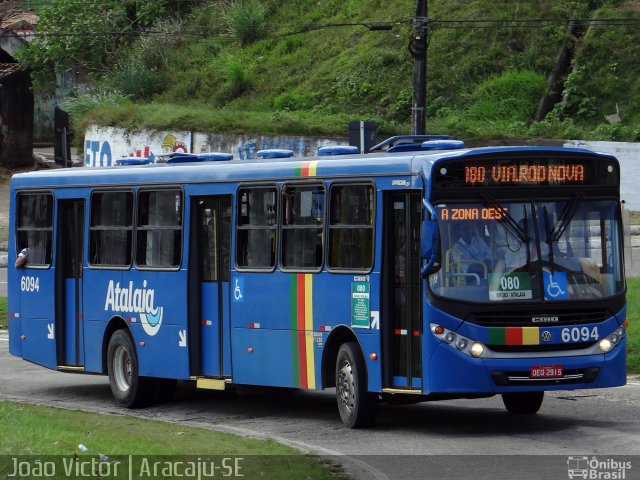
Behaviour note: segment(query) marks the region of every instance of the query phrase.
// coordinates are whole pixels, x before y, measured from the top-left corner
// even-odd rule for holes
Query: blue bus
[[[12,176],[9,257],[27,254],[27,264],[8,267],[10,353],[23,359],[59,371],[107,375],[117,404],[136,408],[171,396],[177,381],[193,381],[198,388],[222,390],[239,384],[320,390],[334,386],[341,422],[352,428],[373,424],[379,401],[401,403],[458,398],[480,398],[500,394],[509,413],[532,414],[539,410],[545,391],[612,387],[626,384],[626,313],[618,160],[611,156],[573,148],[535,147],[465,148],[455,142],[432,148],[418,143],[367,154],[326,154],[312,158],[280,158],[50,170]]]

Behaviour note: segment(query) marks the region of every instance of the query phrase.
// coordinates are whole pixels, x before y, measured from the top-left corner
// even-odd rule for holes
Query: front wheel
[[[129,334],[123,330],[117,330],[110,339],[107,354],[107,367],[111,389],[117,404],[127,408],[133,408],[145,406],[150,403],[156,390],[153,378],[139,376],[139,365],[135,348],[132,340]]]
[[[540,392],[530,392],[508,393],[502,394],[503,402],[508,412],[514,414],[534,414],[538,412],[542,404],[544,396],[544,391]]]
[[[336,370],[336,395],[338,408],[342,422],[349,428],[356,428],[365,427],[373,424],[376,416],[378,403],[376,395],[367,391],[365,365],[358,345],[354,342],[349,342],[341,345],[337,355]]]

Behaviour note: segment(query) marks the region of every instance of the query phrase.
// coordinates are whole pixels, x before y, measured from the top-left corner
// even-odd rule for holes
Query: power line
[[[470,19],[430,19],[428,23],[429,29],[456,29],[519,28],[526,29],[539,28],[550,25],[562,26],[574,22],[596,27],[640,26],[640,19],[625,19],[621,18],[599,19],[536,19],[528,20]],[[279,26],[246,27],[238,30],[243,31],[254,30],[265,33],[261,38],[277,38],[302,34],[330,28],[356,28],[364,27],[371,31],[390,30],[398,26],[405,26],[410,27],[412,19],[390,21],[379,21],[311,23],[290,31],[278,32]],[[35,31],[28,35],[38,37],[75,37],[98,36],[191,36],[196,37],[227,36],[232,39],[232,32],[228,29],[205,29],[168,31],[164,30],[140,30],[129,29],[120,31],[79,31],[67,32],[61,31],[53,32]]]
[[[591,26],[636,26],[640,25],[640,18],[591,18],[589,19],[539,19],[519,20],[513,19],[509,20],[489,19],[434,19],[430,20],[430,25],[442,29],[466,29],[489,28],[538,28],[549,25],[563,26],[572,23],[584,24]]]

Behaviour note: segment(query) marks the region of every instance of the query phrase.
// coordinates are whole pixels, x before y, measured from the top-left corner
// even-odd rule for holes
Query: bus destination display
[[[550,183],[569,184],[583,184],[585,180],[585,172],[584,165],[578,164],[576,165],[540,165],[534,166],[530,165],[510,166],[493,166],[489,168],[484,166],[469,166],[465,167],[465,183],[510,184],[534,183],[537,184],[546,182]]]
[[[442,207],[438,209],[439,213],[438,218],[443,221],[472,220],[489,220],[500,221],[509,213],[507,208],[500,209],[492,207],[473,207]]]
[[[619,183],[617,164],[602,159],[588,158],[579,159],[573,158],[561,159],[519,158],[499,159],[487,158],[485,159],[469,159],[462,161],[458,160],[441,164],[437,167],[434,186],[438,188],[460,188],[518,186],[586,186],[606,185],[614,186]]]

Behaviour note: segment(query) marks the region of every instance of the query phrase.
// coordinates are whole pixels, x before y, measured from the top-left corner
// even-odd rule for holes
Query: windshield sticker
[[[544,284],[544,296],[545,300],[551,300],[568,299],[569,297],[567,282],[567,272],[557,272],[543,272]]]
[[[532,299],[531,281],[530,274],[525,272],[516,272],[518,273],[500,274],[489,274],[489,299],[492,301],[517,300],[525,300]]]

